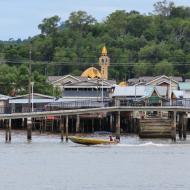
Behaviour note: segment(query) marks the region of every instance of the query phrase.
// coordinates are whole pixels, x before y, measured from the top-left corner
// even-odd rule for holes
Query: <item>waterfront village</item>
[[[27,117],[21,115],[30,112],[37,114],[32,118],[32,122],[31,130],[58,132],[63,128],[63,133],[90,133],[99,131],[110,132],[115,132],[120,136],[120,131],[124,133],[137,133],[141,137],[163,137],[176,139],[176,130],[179,134],[179,139],[186,138],[186,131],[190,130],[188,120],[189,116],[188,109],[183,109],[190,107],[190,79],[185,79],[181,77],[169,76],[145,76],[137,78],[132,78],[127,81],[121,81],[118,83],[114,80],[108,78],[109,67],[111,63],[106,47],[104,45],[99,60],[100,71],[94,67],[87,68],[80,76],[74,76],[69,74],[64,76],[49,76],[47,81],[55,87],[59,87],[62,95],[59,98],[33,92],[33,86],[31,93],[26,95],[11,97],[0,94],[0,114],[1,118],[0,123],[1,128],[10,126],[14,129],[27,129]],[[64,129],[64,119],[59,115],[50,112],[62,110],[66,111],[73,110],[92,109],[92,112],[86,112],[82,114],[69,114],[66,120],[66,124],[68,128]],[[10,122],[6,123],[2,117],[13,114],[17,114],[17,117],[12,117]],[[37,116],[38,114],[49,110],[49,114]],[[114,108],[110,111],[106,111],[101,108],[110,108]],[[120,111],[115,111],[116,106]],[[99,111],[93,111],[93,109],[99,109]],[[8,141],[8,131],[6,138]],[[175,109],[180,108],[179,111]],[[119,132],[117,129],[119,126]]]

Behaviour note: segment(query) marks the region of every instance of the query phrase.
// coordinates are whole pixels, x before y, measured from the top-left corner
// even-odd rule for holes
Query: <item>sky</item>
[[[57,15],[61,17],[62,21],[67,20],[71,12],[81,10],[85,11],[94,17],[99,21],[104,20],[108,15],[116,10],[124,10],[128,11],[135,10],[140,12],[144,14],[147,14],[153,11],[153,4],[159,0],[0,0],[0,40],[8,40],[12,38],[16,40],[17,39],[26,39],[35,35],[39,34],[38,26],[44,18],[47,18],[52,16]],[[177,6],[181,5],[186,6],[190,6],[190,0],[172,0]]]

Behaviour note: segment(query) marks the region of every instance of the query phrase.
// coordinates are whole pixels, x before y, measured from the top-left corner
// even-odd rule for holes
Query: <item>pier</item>
[[[130,122],[129,120],[131,126],[130,130],[131,130],[139,134],[140,137],[145,138],[150,138],[154,137],[163,138],[170,138],[176,141],[176,131],[179,131],[179,139],[186,139],[187,121],[187,113],[190,112],[190,107],[178,106],[139,106],[112,106],[110,107],[105,107],[93,108],[81,109],[59,110],[50,111],[32,112],[18,113],[4,114],[0,114],[0,120],[5,122],[1,122],[1,123],[5,129],[5,141],[10,142],[12,138],[11,135],[12,125],[11,127],[12,120],[19,119],[23,121],[27,120],[26,125],[27,123],[26,131],[27,129],[27,139],[30,140],[32,139],[32,131],[33,119],[41,118],[45,118],[43,121],[44,127],[40,123],[40,132],[43,128],[47,129],[47,120],[48,116],[53,116],[59,118],[57,123],[62,141],[64,140],[64,133],[65,135],[65,141],[68,142],[69,131],[73,128],[72,132],[78,133],[80,132],[84,132],[84,127],[82,130],[82,119],[84,115],[89,115],[95,114],[104,113],[106,120],[106,124],[109,128],[109,131],[114,132],[117,139],[120,139],[121,131],[121,125],[127,125],[126,114],[132,115]],[[136,118],[134,112],[150,112],[167,113],[167,117],[163,118],[162,114],[154,120],[154,118],[142,117]],[[92,132],[94,130],[94,119],[91,119]],[[178,116],[178,122],[176,121]],[[101,123],[103,120],[100,119]],[[100,123],[100,127],[102,124]]]

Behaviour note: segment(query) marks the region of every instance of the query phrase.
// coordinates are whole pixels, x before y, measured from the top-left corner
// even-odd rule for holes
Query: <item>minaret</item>
[[[101,67],[101,75],[103,79],[108,79],[108,68],[110,64],[110,59],[107,55],[107,50],[105,46],[102,48],[102,53],[99,59],[99,64]]]

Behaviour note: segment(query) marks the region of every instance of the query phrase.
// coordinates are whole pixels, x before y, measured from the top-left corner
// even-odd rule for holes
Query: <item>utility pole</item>
[[[104,95],[103,92],[104,94],[103,89],[103,77],[102,80],[102,106],[103,104],[104,99]]]
[[[28,67],[29,70],[28,75],[29,73],[28,84],[28,111],[31,112],[31,65],[32,57],[31,59],[32,53],[32,49],[31,44],[30,42],[29,49],[29,69]]]

